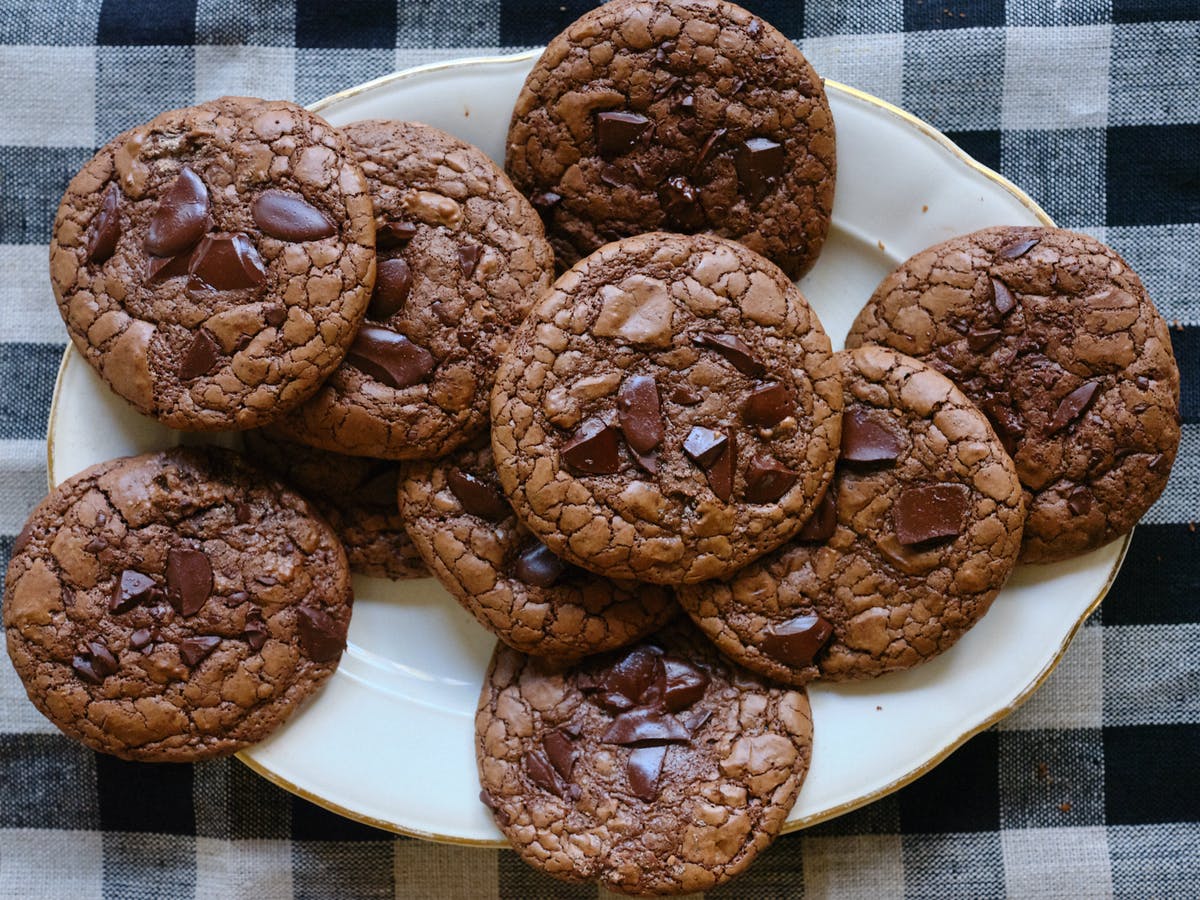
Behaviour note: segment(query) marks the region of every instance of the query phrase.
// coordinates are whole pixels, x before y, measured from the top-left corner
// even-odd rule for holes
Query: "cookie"
[[[691,583],[728,574],[782,543],[802,526],[832,475],[840,433],[841,391],[829,340],[803,297],[777,266],[739,244],[711,236],[650,233],[605,246],[562,276],[522,326],[498,372],[492,407],[495,462],[503,488],[524,524],[558,556],[603,575],[667,584]]]
[[[444,460],[409,465],[399,493],[402,513],[413,542],[433,573],[472,615],[504,642],[522,653],[565,659],[621,647],[664,625],[678,611],[672,592],[665,587],[601,578],[562,562],[520,524],[498,487],[489,446],[463,448]]]
[[[1025,226],[991,228],[955,238],[916,254],[883,280],[855,322],[846,341],[848,347],[878,342],[925,361],[951,378],[988,416],[1016,463],[1029,507],[1021,561],[1050,562],[1086,553],[1129,531],[1163,491],[1180,442],[1179,378],[1167,327],[1137,276],[1118,254],[1089,236],[1063,230]]]
[[[59,307],[74,345],[112,389],[138,409],[172,427],[191,431],[241,429],[265,425],[306,399],[340,363],[365,312],[375,276],[374,226],[367,186],[343,137],[320,118],[289,102],[226,97],[195,107],[170,111],[109,141],[71,181],[58,210],[51,240],[50,273]]]
[[[352,599],[346,558],[335,536],[305,500],[227,451],[208,448],[173,450],[114,460],[89,468],[56,488],[36,509],[15,542],[6,580],[3,614],[8,651],[34,705],[62,731],[96,750],[133,760],[183,762],[231,754],[270,735],[335,669],[344,646]]]
[[[741,242],[775,261],[793,280],[811,269],[829,230],[836,174],[835,128],[822,82],[796,46],[769,24],[736,5],[718,0],[615,0],[585,14],[550,43],[529,74],[516,103],[507,140],[506,170],[543,213],[561,266],[569,265],[608,242],[647,231],[712,232]]]
[[[774,686],[723,659],[685,619],[628,651],[591,658],[565,671],[500,645],[486,675],[476,721],[476,745],[483,801],[514,848],[531,866],[565,881],[597,882],[611,890],[631,894],[674,894],[711,889],[743,871],[780,831],[803,783],[811,756],[813,722],[805,693]]]
[[[796,539],[727,578],[679,588],[680,603],[723,652],[746,667],[781,682],[801,686],[814,679],[855,680],[913,667],[944,651],[983,616],[1013,570],[1019,551],[1025,511],[1021,486],[1013,464],[985,417],[950,381],[929,366],[881,346],[839,352],[845,403],[840,459],[834,479],[817,511]]]
[[[266,431],[257,430],[244,433],[245,451],[257,464],[287,482],[310,501],[329,523],[343,544],[351,571],[363,575],[394,579],[425,578],[430,574],[407,533],[398,508],[397,492],[401,466],[397,462],[346,456],[292,442]]]
[[[488,398],[498,357],[532,304],[550,284],[554,257],[536,212],[482,151],[432,127],[414,123],[371,120],[352,124],[343,130],[365,172],[375,203],[379,241],[379,273],[367,317],[343,365],[309,402],[279,426],[296,440],[341,453],[391,459],[437,458],[464,444],[487,429]]]

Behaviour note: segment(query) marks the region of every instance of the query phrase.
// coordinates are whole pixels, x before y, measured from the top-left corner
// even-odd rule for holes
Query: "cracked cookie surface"
[[[492,399],[492,443],[501,484],[522,521],[559,557],[604,575],[666,584],[695,582],[727,574],[783,542],[800,528],[832,475],[840,433],[842,393],[828,338],[802,295],[775,265],[737,243],[710,236],[650,233],[607,245],[563,275],[525,321],[501,365]]]
[[[686,232],[709,231],[739,241],[773,260],[794,280],[813,265],[827,235],[833,202],[836,164],[834,125],[822,82],[796,46],[769,24],[736,5],[718,0],[617,0],[586,13],[551,42],[529,74],[515,106],[507,141],[506,168],[515,183],[542,211],[561,266],[568,266],[609,241],[653,230]]]
[[[63,483],[40,504],[15,542],[6,580],[3,615],[9,654],[33,704],[65,733],[98,751],[144,761],[189,761],[230,754],[266,737],[335,670],[344,645],[353,600],[345,555],[329,527],[302,498],[225,450],[174,449],[98,464]]]
[[[988,416],[1014,460],[1025,491],[1028,511],[1021,561],[1048,562],[1072,557],[1099,547],[1131,529],[1164,490],[1180,442],[1179,377],[1167,327],[1138,278],[1119,255],[1091,237],[1059,229],[999,226],[955,238],[914,255],[880,284],[850,330],[846,345],[884,344],[929,363],[952,379]]]
[[[112,388],[141,412],[185,431],[243,429],[267,424],[307,398],[340,363],[365,312],[375,275],[374,224],[366,183],[341,135],[317,116],[288,102],[226,97],[194,107],[170,111],[109,141],[70,182],[55,219],[50,250],[51,279],[62,316],[75,346]]]
[[[267,431],[254,430],[244,433],[246,453],[259,465],[291,485],[314,505],[331,526],[343,545],[352,572],[368,576],[398,579],[427,577],[430,573],[408,535],[397,505],[397,489],[402,465],[393,461],[351,457],[293,442]]]
[[[341,453],[391,459],[433,459],[461,446],[487,428],[488,399],[496,364],[513,331],[551,281],[554,259],[537,213],[482,151],[429,125],[369,119],[342,129],[365,173],[374,200],[379,242],[379,272],[367,317],[345,361],[309,402],[279,423],[294,439]]]
[[[1012,462],[982,413],[946,378],[927,365],[881,346],[838,352],[845,398],[842,453],[832,484],[812,520],[797,538],[726,579],[679,588],[680,603],[722,651],[747,667],[781,682],[802,685],[814,679],[855,680],[913,667],[950,647],[984,615],[1017,562],[1025,513],[1022,489]]]
[[[476,720],[476,746],[483,800],[514,849],[533,867],[565,881],[598,882],[608,889],[629,894],[676,894],[709,889],[741,873],[782,829],[808,770],[813,736],[809,703],[804,691],[774,686],[723,658],[685,619],[630,649],[591,658],[563,671],[499,645],[487,670]]]
[[[672,593],[666,587],[604,578],[563,563],[521,525],[499,488],[489,446],[465,448],[440,461],[409,464],[400,488],[400,507],[412,539],[434,575],[478,621],[508,645],[524,653],[566,660],[623,646],[664,625],[678,610]]]

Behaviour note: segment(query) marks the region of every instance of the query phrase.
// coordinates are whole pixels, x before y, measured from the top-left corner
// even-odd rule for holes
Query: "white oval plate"
[[[248,765],[284,788],[355,819],[406,834],[457,843],[499,844],[499,832],[478,800],[472,717],[493,641],[433,580],[397,583],[358,577],[348,653],[324,690],[272,738],[240,755]],[[811,771],[787,826],[802,827],[851,810],[902,786],[930,768],[966,739],[1010,712],[1043,681],[1088,613],[1098,604],[1118,570],[1128,541],[1119,541],[1070,563],[1020,569],[983,620],[950,651],[913,671],[853,685],[810,689],[816,736]],[[1036,204],[1012,185],[971,160],[934,129],[882,101],[838,84],[827,84],[838,133],[838,184],[832,234],[816,267],[800,284],[835,342],[840,344],[859,308],[885,274],[900,260],[944,238],[994,224],[1052,223]],[[434,64],[380,79],[318,102],[314,107],[336,125],[372,117],[411,119],[433,124],[472,142],[500,161],[512,106],[536,52],[517,56]],[[193,440],[141,416],[108,390],[76,353],[67,351],[59,376],[48,429],[49,475],[55,484],[95,462]]]

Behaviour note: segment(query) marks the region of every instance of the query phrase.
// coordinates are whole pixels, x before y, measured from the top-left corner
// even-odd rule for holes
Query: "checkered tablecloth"
[[[713,897],[1198,897],[1200,888],[1200,571],[1191,520],[1198,515],[1200,460],[1200,0],[762,0],[746,4],[798,41],[820,73],[897,103],[949,133],[965,149],[1027,190],[1063,226],[1084,230],[1114,246],[1139,271],[1168,322],[1183,377],[1183,447],[1168,489],[1139,527],[1121,577],[1043,689],[1015,715],[969,742],[932,773],[879,803],[776,843],[745,875]],[[311,100],[384,73],[432,60],[506,52],[541,44],[592,4],[578,0],[370,0],[226,2],[222,0],[0,0],[0,561],[45,487],[45,423],[64,334],[47,280],[47,243],[55,206],[70,176],[110,136],[163,110],[230,93]],[[10,665],[0,660],[0,898],[173,898],[598,897],[595,887],[569,887],[532,872],[510,852],[425,844],[354,824],[276,789],[233,760],[190,766],[140,766],[97,755],[60,736],[30,705]]]

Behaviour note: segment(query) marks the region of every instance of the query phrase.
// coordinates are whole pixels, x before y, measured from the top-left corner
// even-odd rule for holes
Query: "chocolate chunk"
[[[208,226],[209,202],[208,191],[197,174],[185,166],[165,194],[151,219],[145,242],[145,249],[153,255],[163,257],[173,256],[193,246],[206,233]]]
[[[601,168],[599,175],[600,181],[606,185],[612,187],[622,187],[626,184],[625,180],[621,177],[620,172],[615,165],[607,164]]]
[[[164,281],[170,278],[188,274],[191,260],[191,253],[187,252],[170,257],[161,257],[149,256],[147,260],[146,276],[145,281],[149,283]]]
[[[742,189],[752,203],[758,203],[770,192],[783,172],[786,159],[786,151],[783,145],[764,137],[755,137],[747,140],[738,148],[735,159],[739,182]]]
[[[993,304],[998,313],[1003,316],[1011,312],[1016,307],[1016,300],[1005,284],[997,278],[990,279],[993,295]]]
[[[683,724],[694,737],[703,726],[712,716],[712,711],[707,709],[693,710],[688,716],[683,719]]]
[[[702,398],[700,394],[689,385],[685,384],[676,388],[671,395],[671,401],[686,406],[690,406],[698,404]]]
[[[187,638],[179,642],[179,650],[182,660],[190,667],[195,667],[213,651],[219,645],[221,638],[215,635],[207,635]]]
[[[190,380],[208,373],[217,363],[219,356],[219,346],[206,330],[201,329],[194,336],[191,344],[182,359],[178,371],[179,378],[183,380]]]
[[[283,324],[287,318],[287,311],[282,305],[271,305],[264,308],[264,320],[271,326],[277,327]]]
[[[384,321],[402,309],[410,291],[412,281],[411,270],[404,258],[397,257],[380,261],[377,267],[376,283],[371,297],[368,314],[373,320]]]
[[[211,594],[213,586],[213,574],[211,564],[206,554],[198,550],[182,548],[174,548],[168,551],[166,575],[168,591],[168,599],[178,612],[185,616],[191,616],[199,612]]]
[[[688,742],[691,736],[685,727],[673,716],[653,709],[637,708],[618,714],[601,738],[603,742],[626,745],[647,741]]]
[[[631,751],[626,769],[631,791],[638,798],[648,802],[655,800],[658,794],[662,770],[668,746],[661,746],[636,747]]]
[[[101,684],[105,678],[117,672],[120,665],[105,644],[98,641],[91,641],[86,644],[85,651],[73,657],[72,667],[81,678],[93,684]]]
[[[279,583],[274,576],[266,574],[255,574],[255,581],[265,586],[273,586]]]
[[[796,482],[799,475],[769,456],[757,456],[751,460],[747,470],[745,495],[748,502],[755,503],[773,502],[783,496]]]
[[[252,609],[247,615],[242,634],[252,649],[257,652],[264,646],[269,636],[269,629],[259,609]]]
[[[1152,472],[1157,472],[1165,465],[1166,457],[1161,452],[1153,455],[1147,464],[1147,469]]]
[[[760,645],[762,651],[768,655],[791,666],[800,667],[811,665],[815,656],[831,637],[834,629],[829,622],[815,614],[798,616],[780,625],[771,627]]]
[[[702,167],[708,160],[712,154],[717,143],[726,133],[727,129],[723,128],[717,128],[711,132],[701,147],[699,152],[692,166],[691,171],[693,176],[699,173]]]
[[[633,148],[646,130],[652,126],[650,120],[637,113],[621,111],[607,111],[597,113],[595,119],[596,138],[599,154],[607,159],[624,154]]]
[[[665,679],[662,695],[662,704],[670,712],[677,713],[691,706],[702,699],[710,680],[708,675],[698,667],[686,661],[664,656],[662,663]]]
[[[121,232],[119,209],[121,197],[120,191],[115,183],[109,185],[105,192],[100,209],[93,219],[86,238],[86,261],[92,263],[102,263],[112,256]]]
[[[725,449],[729,441],[727,436],[718,431],[700,426],[693,426],[684,442],[683,447],[685,454],[701,467],[707,469],[713,465]]]
[[[328,662],[337,659],[345,646],[345,635],[333,617],[323,609],[305,605],[297,609],[297,619],[302,645],[307,654],[316,662]]]
[[[189,267],[190,278],[187,287],[190,292],[238,290],[253,287],[264,280],[266,271],[262,261],[248,235],[239,232],[231,235],[206,235],[193,255]]]
[[[436,366],[435,358],[424,348],[414,343],[406,336],[394,330],[374,325],[362,325],[345,359],[365,374],[393,388],[400,389],[423,382]]]
[[[681,113],[687,115],[695,114],[695,99],[693,94],[689,93],[680,98],[675,105],[675,109]]]
[[[532,781],[540,788],[561,798],[564,794],[564,787],[548,758],[542,750],[528,750],[524,755],[523,759],[526,771]]]
[[[460,268],[464,278],[469,279],[471,278],[481,257],[483,249],[481,245],[475,243],[467,242],[459,246],[458,251],[458,257]]]
[[[910,546],[960,535],[969,508],[970,491],[967,485],[940,483],[908,487],[902,491],[895,504],[893,515],[897,538],[902,545]]]
[[[795,406],[789,391],[784,385],[772,382],[761,385],[751,391],[743,407],[743,420],[747,425],[766,428],[770,428],[782,421],[794,412]]]
[[[250,522],[252,517],[252,508],[248,503],[239,501],[235,506],[235,519],[240,524],[245,524]]]
[[[468,513],[493,522],[500,522],[511,515],[511,509],[499,490],[487,480],[454,467],[447,475],[447,481],[451,491]]]
[[[252,203],[251,210],[254,221],[265,234],[288,242],[304,242],[330,237],[336,233],[336,226],[323,212],[308,202],[299,194],[276,189],[269,189],[258,195]]]
[[[662,672],[661,654],[649,646],[640,646],[629,651],[617,661],[597,675],[595,685],[597,692],[596,701],[608,710],[623,710],[644,702],[646,695],[655,684]]]
[[[136,650],[140,650],[150,645],[153,640],[153,633],[148,627],[135,630],[130,636],[129,643],[130,648]]]
[[[654,375],[637,375],[625,379],[618,392],[617,401],[620,427],[629,446],[638,454],[645,454],[657,447],[663,438],[664,430],[661,414],[657,384]]]
[[[1135,378],[1135,383],[1138,389],[1144,391],[1148,390],[1151,384],[1150,379],[1143,375],[1140,375]]]
[[[417,225],[411,222],[403,221],[389,221],[377,229],[376,240],[378,249],[389,250],[402,246],[412,239],[417,234]]]
[[[108,542],[101,536],[94,536],[88,543],[84,545],[84,550],[93,553],[99,553],[109,546]]]
[[[1037,238],[1031,238],[1014,242],[1006,245],[998,250],[996,254],[996,259],[1015,259],[1021,257],[1041,241]]]
[[[726,434],[727,442],[725,448],[718,456],[713,464],[708,468],[706,475],[710,488],[718,498],[724,502],[728,502],[732,496],[734,483],[734,477],[736,466],[736,434],[733,429],[727,429]]]
[[[1012,409],[1010,396],[1006,392],[987,394],[979,405],[992,424],[1003,446],[1010,455],[1015,454],[1020,441],[1025,433],[1024,423],[1018,413]]]
[[[119,580],[115,583],[109,603],[109,611],[113,613],[123,613],[131,609],[138,604],[149,599],[155,587],[155,582],[149,577],[134,570],[127,569],[121,572]]]
[[[657,454],[654,451],[647,454],[640,453],[630,447],[630,452],[638,466],[649,474],[653,475],[657,474],[658,468]]]
[[[550,191],[545,191],[533,195],[529,198],[532,205],[536,208],[544,220],[552,214],[553,209],[561,202],[562,198],[560,194]]]
[[[798,541],[818,543],[823,543],[833,536],[836,531],[837,521],[836,503],[834,497],[835,487],[831,483],[826,490],[816,508],[796,537]]]
[[[895,462],[904,450],[905,444],[903,437],[896,428],[891,417],[885,413],[872,411],[860,406],[855,406],[843,415],[840,457],[841,461],[852,463],[868,463]]]
[[[545,546],[538,543],[525,550],[517,559],[514,570],[516,577],[524,583],[535,587],[548,588],[553,587],[566,572],[566,565]]]
[[[566,781],[570,781],[573,768],[578,755],[578,751],[570,737],[561,730],[553,730],[544,735],[542,742],[545,753],[556,772]]]
[[[592,419],[585,422],[561,448],[561,456],[569,466],[579,472],[589,474],[614,474],[620,470],[620,459],[617,440],[618,428],[597,419]]]
[[[1070,493],[1067,498],[1067,504],[1072,513],[1076,515],[1087,515],[1091,510],[1093,503],[1092,493],[1083,486],[1077,486]]]
[[[1083,415],[1094,401],[1100,386],[1098,380],[1085,383],[1068,394],[1060,403],[1047,429],[1047,434],[1054,434],[1064,429]]]
[[[698,200],[698,195],[693,185],[685,176],[677,175],[669,178],[659,190],[659,199],[664,211],[670,222],[684,230],[693,231],[701,228],[707,223],[704,211]]]
[[[1003,332],[998,329],[972,329],[967,336],[967,342],[969,349],[975,352],[980,352],[986,349],[997,341]]]
[[[755,357],[750,347],[734,335],[705,333],[694,337],[693,345],[714,350],[728,361],[739,371],[752,377],[757,377],[763,374],[765,369],[761,362]]]

